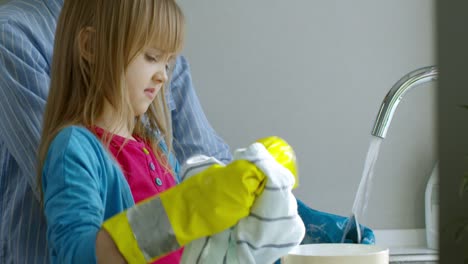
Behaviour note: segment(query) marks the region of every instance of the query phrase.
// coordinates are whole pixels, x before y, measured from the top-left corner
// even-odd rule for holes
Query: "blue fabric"
[[[44,209],[48,225],[47,236],[51,263],[96,263],[95,243],[97,234],[104,220],[134,205],[130,189],[118,165],[103,146],[99,139],[87,129],[82,127],[72,126],[61,130],[51,142],[42,172],[44,199]]]
[[[60,0],[50,1],[27,0],[19,1],[15,0],[0,4],[0,224],[0,263],[49,263],[45,233],[45,220],[37,199],[38,195],[36,184],[36,150],[39,143],[42,119],[49,83],[49,71],[52,57],[53,39],[56,21],[61,5]]]
[[[36,181],[36,152],[40,139],[42,119],[50,81],[49,77],[56,23],[63,0],[8,0],[0,5],[0,224],[0,264],[21,263],[49,263],[45,233],[45,219],[37,200],[38,196]],[[194,89],[189,66],[185,58],[181,56],[177,58],[167,96],[173,119],[174,148],[177,159],[182,163],[187,157],[200,153],[215,157],[222,161],[228,162],[231,158],[228,147],[209,124],[203,112]]]
[[[326,243],[341,243],[344,231],[345,228],[348,222],[348,217],[332,214],[312,209],[299,200],[297,201],[298,207],[298,212],[305,224],[306,230],[306,234],[301,244]],[[370,228],[360,225],[362,238],[361,241],[357,241],[357,234],[356,225],[354,224],[351,228],[346,237],[344,243],[350,243],[373,244],[375,243],[375,237],[373,232]]]

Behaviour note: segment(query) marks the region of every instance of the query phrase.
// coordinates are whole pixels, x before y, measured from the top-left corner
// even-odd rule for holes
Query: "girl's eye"
[[[169,68],[169,64],[166,64],[165,67],[166,72],[168,72],[170,67]]]
[[[157,62],[157,58],[152,56],[148,54],[145,54],[145,59],[150,62]]]

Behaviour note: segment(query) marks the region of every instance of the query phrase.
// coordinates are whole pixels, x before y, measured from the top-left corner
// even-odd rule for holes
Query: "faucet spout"
[[[374,124],[372,135],[382,138],[385,138],[388,128],[392,120],[395,111],[399,103],[403,97],[405,93],[415,86],[431,81],[436,80],[438,75],[438,70],[436,66],[429,66],[417,69],[407,74],[395,83],[385,97],[382,103]]]

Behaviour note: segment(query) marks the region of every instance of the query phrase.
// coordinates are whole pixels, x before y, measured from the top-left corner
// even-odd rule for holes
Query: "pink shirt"
[[[118,135],[114,135],[108,147],[120,165],[130,187],[135,203],[137,203],[147,198],[151,197],[172,187],[176,184],[174,177],[164,168],[156,158],[150,146],[139,138],[135,136],[136,140],[127,139]],[[183,252],[183,247],[152,263],[163,264],[170,264],[179,263]],[[102,137],[104,130],[95,126],[97,136]],[[126,139],[127,141],[123,148],[120,148]]]

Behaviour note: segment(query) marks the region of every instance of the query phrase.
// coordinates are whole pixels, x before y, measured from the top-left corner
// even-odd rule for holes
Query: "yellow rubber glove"
[[[172,224],[179,243],[183,245],[195,239],[211,235],[224,230],[236,224],[242,218],[248,215],[251,207],[257,195],[263,191],[265,175],[255,166],[248,161],[241,160],[233,162],[226,166],[214,165],[200,173],[190,178],[177,189],[174,188],[162,194],[161,199],[165,207],[169,218]]]
[[[151,262],[180,247],[194,240],[215,234],[233,226],[241,219],[247,216],[255,199],[263,190],[266,176],[251,162],[244,160],[237,160],[225,166],[216,164],[184,181],[180,184],[154,197],[144,201],[104,222],[103,227],[111,236],[128,263],[138,263]],[[276,160],[292,171],[296,175],[295,157],[291,147],[282,139],[269,137],[259,142],[264,144]]]
[[[269,152],[275,159],[279,163],[291,171],[295,178],[295,183],[293,189],[297,187],[299,183],[297,164],[296,156],[294,151],[292,147],[283,139],[275,136],[271,136],[269,137],[263,138],[256,141],[257,142],[262,143]]]

